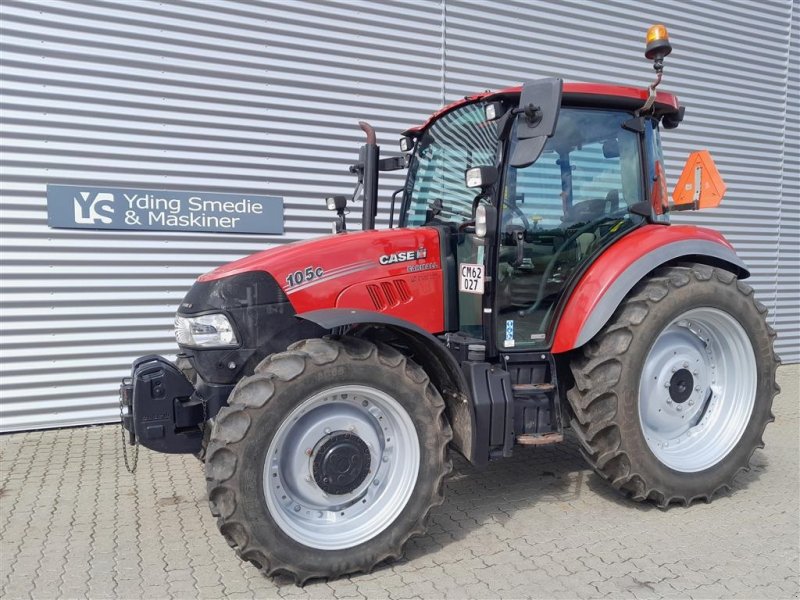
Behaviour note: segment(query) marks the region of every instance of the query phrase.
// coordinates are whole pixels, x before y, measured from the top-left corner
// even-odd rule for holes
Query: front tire
[[[598,474],[635,500],[651,500],[663,507],[675,501],[687,505],[698,499],[709,501],[718,491],[730,488],[737,473],[748,468],[754,449],[763,447],[762,435],[767,424],[774,419],[770,406],[779,389],[774,379],[779,361],[773,350],[774,332],[765,321],[766,308],[755,300],[751,288],[726,271],[698,264],[662,268],[634,289],[602,331],[570,362],[575,384],[567,396],[574,415],[572,426],[580,442],[583,455]]]
[[[253,376],[242,379],[232,391],[228,407],[222,409],[214,421],[206,462],[209,503],[220,530],[242,559],[250,561],[267,575],[290,574],[300,584],[312,578],[335,577],[358,571],[366,572],[385,559],[399,558],[409,537],[423,533],[430,509],[443,501],[443,479],[452,467],[446,451],[452,434],[444,415],[444,402],[422,369],[394,348],[354,338],[303,340],[261,362]]]

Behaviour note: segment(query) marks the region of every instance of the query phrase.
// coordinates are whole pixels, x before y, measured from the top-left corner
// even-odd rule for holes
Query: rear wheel
[[[432,507],[442,502],[443,479],[451,465],[445,450],[452,433],[443,415],[444,403],[423,370],[395,349],[352,338],[338,340],[305,340],[290,347],[288,351],[266,358],[253,375],[240,381],[214,422],[207,456],[206,471],[210,504],[221,531],[243,559],[250,561],[267,574],[288,573],[301,583],[314,577],[333,577],[357,571],[368,571],[384,559],[400,557],[405,542],[413,535],[424,533],[424,522]]]
[[[572,423],[587,460],[602,477],[637,500],[651,499],[663,507],[672,502],[689,503],[696,499],[709,500],[716,492],[729,487],[738,472],[749,467],[750,458],[756,447],[763,447],[762,434],[767,423],[773,420],[771,405],[778,388],[774,375],[779,361],[773,350],[774,333],[765,320],[766,308],[754,299],[752,289],[729,272],[702,265],[663,268],[641,283],[623,303],[609,323],[571,362],[575,385],[567,395],[575,416]]]

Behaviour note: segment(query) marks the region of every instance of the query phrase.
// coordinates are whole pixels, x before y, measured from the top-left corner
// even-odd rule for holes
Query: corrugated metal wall
[[[669,25],[676,51],[668,60],[664,87],[677,92],[689,107],[685,125],[665,138],[673,182],[688,151],[705,146],[713,152],[730,188],[723,209],[689,219],[722,228],[755,271],[753,281],[781,333],[780,350],[786,359],[800,360],[798,297],[800,293],[797,22],[790,0],[767,3],[670,3],[665,9],[649,3],[395,1],[391,2],[227,1],[4,0],[2,4],[2,333],[1,430],[110,421],[117,415],[115,388],[133,358],[149,352],[174,353],[171,325],[174,309],[198,273],[264,247],[328,232],[332,217],[321,207],[324,195],[351,192],[353,180],[346,170],[363,138],[355,123],[363,117],[375,124],[386,154],[393,152],[399,132],[445,102],[469,92],[506,85],[542,75],[559,74],[568,79],[645,85],[653,72],[641,55],[643,31],[658,19]],[[286,198],[286,236],[280,237],[184,233],[53,230],[46,227],[46,183],[269,194]],[[383,198],[400,185],[400,174],[383,178]],[[794,57],[789,54],[790,22],[794,23]]]

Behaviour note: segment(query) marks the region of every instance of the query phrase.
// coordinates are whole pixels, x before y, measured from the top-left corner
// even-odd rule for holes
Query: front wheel
[[[588,463],[614,486],[637,500],[651,499],[663,507],[674,501],[688,504],[697,499],[709,500],[718,490],[729,488],[738,472],[747,468],[754,449],[763,446],[762,435],[767,423],[773,420],[771,404],[779,389],[774,379],[779,360],[773,350],[774,333],[766,322],[766,308],[753,298],[753,290],[729,272],[701,265],[662,268],[635,288],[606,326],[570,364],[576,385],[567,393],[574,415],[572,423]]]
[[[443,477],[451,469],[446,449],[452,434],[443,414],[444,402],[422,369],[394,348],[352,338],[337,340],[306,340],[290,347],[288,351],[266,358],[251,377],[244,378],[233,391],[228,404],[215,419],[205,466],[210,504],[221,531],[240,556],[270,575],[281,572],[291,574],[300,583],[314,577],[334,577],[356,571],[368,571],[385,559],[399,557],[408,538],[424,531],[424,522],[431,508],[442,502]]]

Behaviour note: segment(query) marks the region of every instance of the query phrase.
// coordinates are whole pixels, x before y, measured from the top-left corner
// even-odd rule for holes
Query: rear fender
[[[467,384],[459,364],[454,357],[441,341],[423,329],[411,322],[382,313],[367,310],[345,309],[323,309],[297,314],[298,318],[312,322],[325,329],[333,331],[343,327],[350,327],[346,334],[387,343],[395,343],[410,350],[414,359],[426,372],[445,401],[448,420],[453,430],[452,446],[472,462],[474,457],[477,437],[475,408],[471,402]]]
[[[743,279],[749,276],[749,272],[728,241],[719,233],[710,229],[692,226],[676,225],[668,226],[651,224],[638,228],[606,249],[585,272],[573,290],[562,312],[554,334],[552,353],[563,353],[583,345],[593,338],[608,321],[626,296],[635,285],[655,269],[665,264],[685,261],[706,264],[728,270]]]

